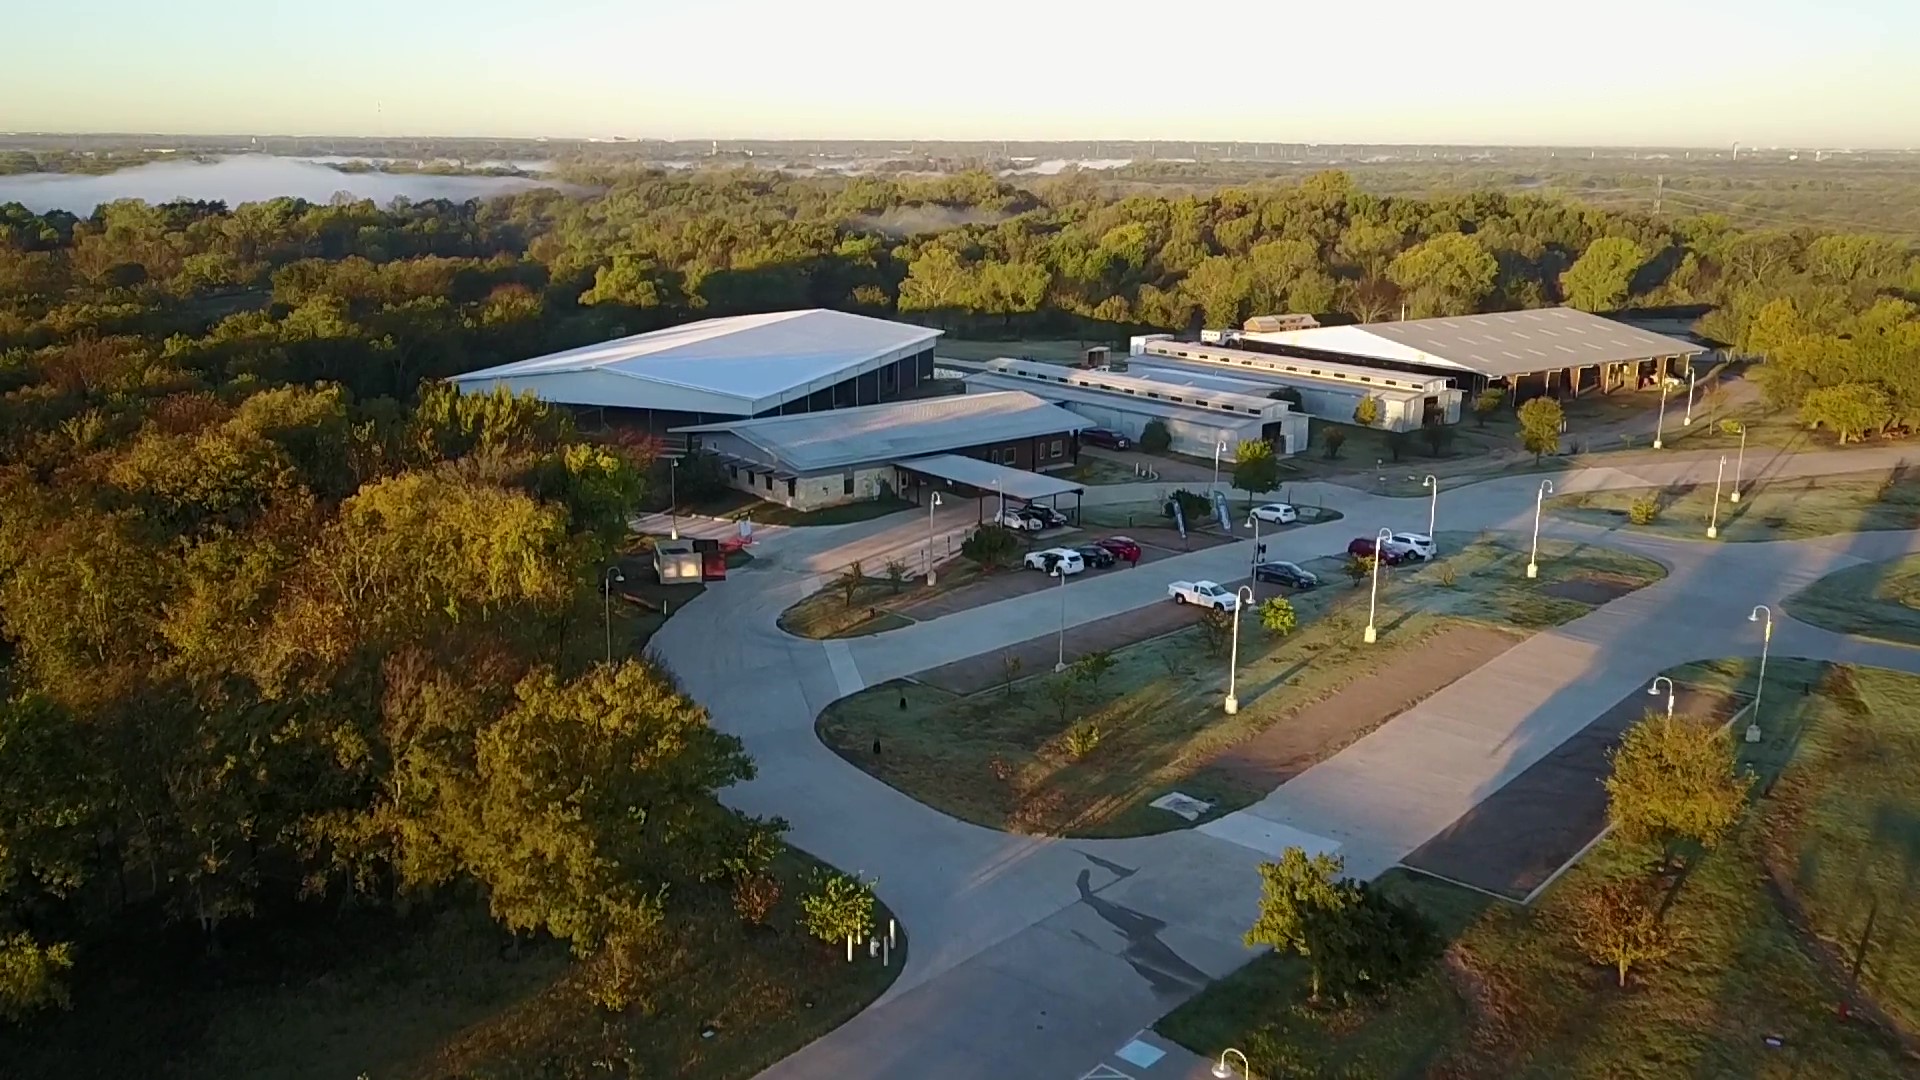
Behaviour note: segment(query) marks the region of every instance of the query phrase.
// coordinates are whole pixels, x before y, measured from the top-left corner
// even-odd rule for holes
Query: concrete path
[[[786,530],[757,560],[682,609],[654,639],[654,649],[722,728],[742,737],[760,775],[724,794],[740,810],[786,818],[792,842],[840,867],[869,876],[912,940],[908,964],[896,985],[861,1016],[768,1071],[767,1077],[1079,1077],[1174,1005],[1252,956],[1239,941],[1258,904],[1257,864],[1289,844],[1341,852],[1351,872],[1370,876],[1392,865],[1660,670],[1692,659],[1758,653],[1760,629],[1745,620],[1756,602],[1775,606],[1774,653],[1920,670],[1920,651],[1839,636],[1786,619],[1778,602],[1821,574],[1920,550],[1920,533],[1871,533],[1779,544],[1708,544],[1609,531],[1547,518],[1542,534],[1637,550],[1669,567],[1667,579],[1523,643],[1248,807],[1196,830],[1130,840],[1066,841],[1014,836],[950,819],[870,777],[819,742],[812,721],[828,703],[863,687],[1024,640],[1051,626],[1078,624],[1163,602],[1168,579],[1243,577],[1252,546],[1240,543],[1174,556],[1145,572],[1092,576],[1062,591],[1045,590],[870,637],[826,644],[789,637],[773,625],[778,613],[852,558],[909,557],[926,549],[928,518],[916,512],[838,528]],[[1561,492],[1712,480],[1719,454],[1677,454],[1654,463],[1488,480],[1441,494],[1439,529],[1530,531],[1538,482],[1550,478]],[[1426,528],[1426,499],[1387,499],[1326,483],[1313,494],[1348,514],[1344,521],[1287,530],[1268,538],[1270,557],[1303,560],[1381,527]],[[1899,454],[1866,451],[1754,460],[1748,473],[1777,477],[1864,471],[1905,463]],[[935,538],[972,526],[972,505],[935,512]],[[1102,1065],[1132,1076],[1188,1075],[1127,1069],[1124,1062]]]

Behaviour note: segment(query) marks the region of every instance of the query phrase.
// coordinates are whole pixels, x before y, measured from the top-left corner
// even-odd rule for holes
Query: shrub
[[[1001,671],[1003,682],[1003,691],[1008,696],[1012,694],[1013,685],[1020,675],[1023,664],[1022,658],[1010,651],[1004,651],[1001,657]]]
[[[1207,495],[1182,488],[1171,493],[1163,510],[1166,517],[1173,517],[1173,506],[1177,503],[1189,528],[1197,523],[1205,521],[1213,511],[1213,502]]]
[[[1346,440],[1345,433],[1336,427],[1325,427],[1323,431],[1322,442],[1325,457],[1330,460],[1337,458],[1340,450]]]
[[[1429,449],[1429,455],[1436,458],[1444,456],[1449,448],[1453,439],[1452,427],[1436,420],[1425,425],[1422,432]]]
[[[1356,404],[1353,414],[1353,419],[1356,424],[1363,427],[1371,427],[1380,422],[1382,412],[1379,399],[1371,395],[1367,395],[1360,398]]]
[[[1536,461],[1545,454],[1558,452],[1560,435],[1564,422],[1564,412],[1559,402],[1547,397],[1535,397],[1520,407],[1517,414],[1520,422],[1522,446],[1536,455]]]
[[[892,592],[897,594],[910,572],[908,565],[898,557],[890,560],[885,564],[884,572]]]
[[[963,556],[986,568],[996,568],[1010,566],[1018,561],[1022,546],[1021,542],[1012,530],[998,524],[987,524],[979,527],[962,543],[961,552]]]
[[[1072,664],[1073,675],[1078,679],[1085,682],[1097,692],[1099,683],[1114,669],[1116,663],[1111,650],[1096,650],[1081,657]]]
[[[1457,580],[1457,573],[1452,563],[1442,562],[1436,567],[1436,580],[1441,587],[1452,588],[1456,586]]]
[[[1722,433],[1729,436],[1737,436],[1743,431],[1743,426],[1741,422],[1733,419],[1724,419],[1719,422],[1719,428]]]
[[[1088,720],[1077,723],[1067,730],[1064,741],[1065,748],[1069,755],[1077,760],[1085,758],[1099,746],[1103,735],[1103,730],[1097,722]]]
[[[1349,555],[1343,569],[1356,588],[1373,572],[1373,558],[1368,556],[1354,555]]]
[[[1624,986],[1631,966],[1660,959],[1670,954],[1676,942],[1661,921],[1648,884],[1640,880],[1614,880],[1580,893],[1575,900],[1572,933],[1575,942],[1592,961],[1616,968],[1618,985]]]
[[[756,873],[740,879],[734,885],[732,898],[735,912],[743,923],[754,926],[764,925],[773,912],[781,896],[779,880],[768,874]]]
[[[1203,614],[1200,623],[1209,655],[1218,655],[1225,646],[1232,629],[1232,616],[1215,608],[1207,608]]]
[[[1407,451],[1411,435],[1404,431],[1395,430],[1387,432],[1387,443],[1391,458],[1395,463],[1399,463]]]
[[[1140,448],[1151,453],[1164,453],[1171,447],[1171,435],[1165,423],[1157,419],[1148,421],[1143,427],[1139,441]]]
[[[1489,388],[1480,392],[1473,401],[1472,407],[1478,426],[1485,428],[1488,417],[1500,409],[1505,399],[1504,392],[1496,388]]]
[[[803,926],[809,934],[825,942],[839,944],[850,937],[858,941],[866,939],[873,931],[875,899],[869,884],[838,871],[824,870],[815,872],[811,880],[812,889],[801,900]]]
[[[1646,495],[1634,499],[1630,504],[1628,513],[1629,521],[1636,526],[1645,526],[1653,524],[1659,517],[1661,509],[1660,501],[1656,495]]]
[[[863,566],[859,560],[855,560],[838,576],[834,580],[834,585],[841,593],[845,606],[850,609],[854,606],[857,595],[864,582]]]
[[[1283,637],[1293,632],[1297,626],[1297,614],[1292,604],[1284,597],[1275,596],[1269,598],[1261,604],[1259,611],[1262,626],[1271,635]]]

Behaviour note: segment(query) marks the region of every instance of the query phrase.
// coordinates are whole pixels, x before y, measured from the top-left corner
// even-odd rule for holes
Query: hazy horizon
[[[1920,144],[1920,69],[1908,56],[1920,37],[1920,6],[1901,0],[1855,0],[1844,7],[1810,0],[1620,0],[1599,19],[1502,0],[1380,0],[1361,21],[1344,11],[1278,13],[1251,0],[1202,0],[1179,8],[1088,12],[1002,0],[982,0],[964,11],[856,0],[802,10],[764,0],[713,0],[697,5],[561,0],[537,9],[501,0],[403,5],[341,0],[319,19],[298,8],[197,0],[156,7],[128,0],[40,0],[10,19],[20,40],[67,41],[68,47],[26,51],[0,72],[0,130],[86,134],[277,135],[316,137],[954,141],[1179,141],[1349,145],[1684,149],[1729,146],[1901,149]]]

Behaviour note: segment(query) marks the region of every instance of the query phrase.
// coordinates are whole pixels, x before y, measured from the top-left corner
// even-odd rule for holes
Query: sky
[[[1141,139],[1347,143],[1889,147],[1920,146],[1920,3],[1915,0],[1355,0],[1311,5],[1260,0],[946,0],[337,0],[303,5],[290,0],[15,0],[5,20],[15,47],[0,70],[0,130],[280,134],[823,139]]]

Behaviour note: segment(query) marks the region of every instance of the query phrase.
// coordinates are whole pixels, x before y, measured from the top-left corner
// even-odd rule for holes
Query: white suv
[[[1432,537],[1425,534],[1411,533],[1393,533],[1387,542],[1387,548],[1423,561],[1430,560],[1436,552],[1436,544]]]
[[[1025,568],[1042,571],[1051,575],[1056,572],[1064,576],[1081,573],[1085,568],[1084,558],[1075,550],[1063,548],[1056,548],[1028,552],[1023,561]]]

